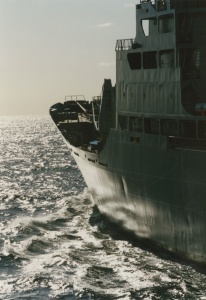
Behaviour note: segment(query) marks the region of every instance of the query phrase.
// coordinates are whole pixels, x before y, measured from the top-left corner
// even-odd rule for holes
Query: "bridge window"
[[[146,69],[153,69],[157,68],[157,53],[156,51],[152,51],[150,52],[144,52],[143,55],[143,68]]]
[[[143,120],[142,118],[134,117],[130,117],[129,120],[129,125],[130,131],[141,132],[143,132]]]
[[[144,121],[144,123],[145,133],[154,134],[159,134],[159,120],[157,119],[150,118],[146,118]]]
[[[139,69],[141,69],[141,53],[128,53],[128,55],[127,56],[130,67],[132,70]]]
[[[174,29],[174,15],[170,14],[171,15],[164,15],[160,17],[159,18],[159,24],[158,29],[159,27],[159,33],[168,33],[173,31]]]
[[[148,36],[155,32],[156,32],[157,18],[148,18],[150,19],[145,19],[141,20],[141,23],[143,31],[145,36]]]
[[[195,121],[186,120],[182,120],[181,122],[180,120],[180,134],[182,137],[195,138],[196,136],[196,125]]]
[[[122,115],[119,115],[118,118],[119,123],[121,130],[126,130],[127,128],[127,117]]]
[[[180,49],[180,65],[182,69],[182,75],[183,79],[190,79],[199,78],[200,71],[199,73],[200,67],[200,50],[197,48],[182,48],[184,49]]]
[[[206,138],[206,121],[199,121],[198,124],[198,137],[201,138]]]
[[[159,52],[160,60],[160,67],[163,68],[169,68],[174,67],[175,63],[174,65],[175,59],[174,50],[164,50]]]
[[[168,119],[166,120],[161,120],[161,131],[162,135],[175,136],[177,136],[177,121],[175,120]]]

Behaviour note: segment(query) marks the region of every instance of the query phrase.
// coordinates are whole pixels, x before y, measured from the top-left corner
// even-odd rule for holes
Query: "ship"
[[[101,213],[138,238],[191,260],[202,264],[206,264],[206,54],[206,0],[141,0],[136,6],[136,38],[116,40],[116,83],[112,84],[111,79],[104,79],[100,96],[94,96],[90,101],[79,95],[66,96],[64,100],[53,105],[50,109],[50,115],[64,139],[83,176],[95,204]]]

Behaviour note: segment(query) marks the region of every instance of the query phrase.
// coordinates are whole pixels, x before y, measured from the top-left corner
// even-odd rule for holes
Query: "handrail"
[[[86,100],[84,96],[85,95],[67,95],[69,96],[65,96],[65,102],[68,101],[73,101]],[[70,99],[67,99],[68,98]]]
[[[134,39],[120,39],[122,40],[117,40],[116,45],[116,46],[115,50],[118,51],[123,50],[127,50],[131,49],[134,42]]]

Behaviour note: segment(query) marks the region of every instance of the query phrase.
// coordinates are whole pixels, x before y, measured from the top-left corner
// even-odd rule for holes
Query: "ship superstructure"
[[[139,237],[148,239],[169,250],[180,253],[199,262],[206,262],[206,192],[206,55],[206,0],[160,0],[150,1],[142,0],[136,7],[136,38],[118,40],[116,44],[116,84],[113,88],[110,79],[104,81],[101,97],[94,97],[90,103],[81,96],[66,97],[64,104],[58,103],[51,107],[50,114],[66,141],[70,150],[78,165],[91,192],[95,203],[103,213],[126,229],[130,230]]]

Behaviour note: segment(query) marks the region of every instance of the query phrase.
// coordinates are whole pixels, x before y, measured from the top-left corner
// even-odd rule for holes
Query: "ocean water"
[[[120,299],[145,299],[149,300],[158,299],[168,300],[173,299],[206,299],[206,271],[201,267],[173,256],[158,249],[153,249],[134,240],[127,234],[112,224],[94,207],[89,193],[82,177],[67,149],[50,118],[46,117],[0,117],[0,299],[103,299],[107,300]]]

